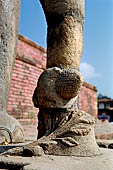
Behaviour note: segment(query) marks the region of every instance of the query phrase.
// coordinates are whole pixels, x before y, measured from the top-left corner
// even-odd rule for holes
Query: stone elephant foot
[[[16,119],[9,115],[8,114],[6,111],[0,111],[0,143],[2,144],[13,143],[17,143],[24,142],[24,132],[22,127],[18,121]]]

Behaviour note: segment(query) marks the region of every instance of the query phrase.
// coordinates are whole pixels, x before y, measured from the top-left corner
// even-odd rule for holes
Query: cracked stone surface
[[[84,157],[66,156],[51,156],[53,155],[38,157],[22,157],[4,156],[0,156],[0,167],[5,168],[6,168],[5,164],[6,166],[6,163],[8,168],[9,167],[13,166],[13,168],[17,167],[21,167],[18,169],[25,170],[113,170],[113,150],[109,149],[101,149],[101,155],[100,155],[93,157]],[[4,165],[2,164],[4,161]]]

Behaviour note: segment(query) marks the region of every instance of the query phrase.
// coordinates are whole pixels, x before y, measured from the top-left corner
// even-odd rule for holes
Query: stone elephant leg
[[[12,70],[16,54],[16,50],[18,35],[19,14],[20,12],[20,0],[0,0],[0,136],[2,136],[6,139],[8,139],[8,133],[5,131],[9,131],[12,135],[12,138],[13,142],[22,142],[24,138],[23,131],[22,127],[21,126],[18,121],[9,115],[8,115],[7,111],[8,105],[8,97],[10,88],[10,84],[12,75]]]
[[[99,149],[96,143],[94,133],[94,125],[95,121],[93,117],[89,114],[84,112],[77,109],[77,97],[79,92],[82,85],[83,79],[80,72],[80,65],[83,43],[83,37],[84,15],[84,0],[40,0],[45,14],[48,26],[47,41],[47,66],[46,70],[42,73],[38,81],[37,86],[34,93],[33,100],[35,106],[39,107],[39,111],[38,138],[38,144],[39,142],[41,147],[43,147],[46,154],[61,155],[89,156],[99,154]]]
[[[53,131],[57,126],[63,117],[68,116],[68,110],[73,108],[77,109],[77,96],[80,90],[83,80],[80,71],[80,65],[83,43],[83,37],[84,15],[84,0],[63,0],[65,1],[57,0],[40,0],[45,14],[48,27],[47,34],[47,64],[45,72],[43,72],[39,79],[38,83],[33,96],[35,106],[39,107],[40,110],[38,115],[39,120],[38,129],[38,138]]]

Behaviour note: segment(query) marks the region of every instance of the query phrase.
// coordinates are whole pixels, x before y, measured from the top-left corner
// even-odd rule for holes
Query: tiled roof
[[[109,98],[102,98],[97,100],[99,101],[97,102],[101,103],[106,102],[111,102],[109,103],[113,102],[113,100]]]

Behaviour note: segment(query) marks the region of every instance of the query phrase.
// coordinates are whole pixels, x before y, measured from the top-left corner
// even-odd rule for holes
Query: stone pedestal
[[[10,169],[8,168],[15,170],[13,169],[24,170],[109,170],[113,170],[113,151],[109,149],[101,149],[100,151],[101,155],[98,155],[94,157],[85,157],[67,156],[57,156],[49,155],[42,157],[18,157],[17,155],[15,160],[15,156],[1,157],[0,158],[0,166],[1,168]]]

